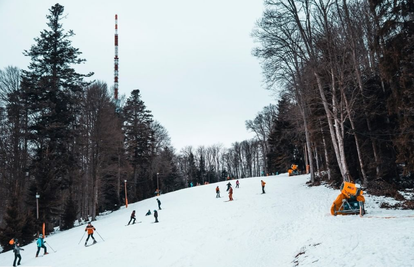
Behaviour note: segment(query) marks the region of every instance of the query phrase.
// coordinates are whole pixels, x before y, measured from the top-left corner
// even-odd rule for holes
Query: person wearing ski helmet
[[[87,230],[88,236],[85,242],[85,246],[86,246],[88,241],[90,237],[93,239],[93,244],[97,243],[97,242],[94,237],[93,234],[96,229],[91,223],[92,222],[88,222],[88,224],[85,229],[86,232]]]
[[[46,246],[43,244],[47,242],[43,240],[45,239],[44,238],[42,234],[40,234],[38,239],[37,240],[37,251],[36,256],[37,258],[41,248],[45,249],[44,250],[44,255],[48,254]]]
[[[16,262],[18,258],[17,266],[18,265],[20,265],[21,259],[20,250],[25,250],[21,248],[19,243],[18,242],[16,238],[16,242],[14,246],[13,251],[15,255],[14,262],[13,261],[13,266],[16,266]]]

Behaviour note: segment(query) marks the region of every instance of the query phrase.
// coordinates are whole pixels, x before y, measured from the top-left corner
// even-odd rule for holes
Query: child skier
[[[17,263],[17,265],[20,265],[21,259],[20,250],[25,250],[21,248],[19,243],[16,243],[15,243],[13,251],[15,255],[14,262],[13,261],[13,266],[16,266],[16,262],[18,258],[19,259]],[[17,240],[15,241],[17,242]]]
[[[159,210],[161,210],[161,202],[157,197],[156,201],[157,200]]]
[[[133,223],[131,224],[135,224],[136,219],[135,215],[135,211],[134,209],[131,215],[130,220],[128,223],[128,226],[130,224],[133,219]]]
[[[229,195],[229,201],[232,201],[233,199],[232,194],[233,196],[233,189],[230,184]]]
[[[239,188],[239,180],[237,180],[236,183],[236,188]]]
[[[265,185],[266,183],[262,180],[261,179],[262,193],[263,194],[265,194]]]
[[[154,211],[155,223],[156,223],[160,222],[158,220],[158,213],[155,209]]]
[[[44,255],[47,255],[48,254],[46,246],[43,244],[47,242],[46,241],[45,242],[42,234],[40,234],[38,239],[37,242],[37,251],[36,256],[37,258],[41,248],[45,249],[44,250]]]
[[[85,242],[85,246],[86,246],[88,241],[91,236],[93,240],[93,244],[97,243],[97,242],[94,237],[93,234],[96,229],[91,223],[92,222],[88,222],[88,224],[86,228],[85,229],[86,232],[87,230],[88,236]]]
[[[220,198],[220,190],[218,185],[216,188],[216,198]]]

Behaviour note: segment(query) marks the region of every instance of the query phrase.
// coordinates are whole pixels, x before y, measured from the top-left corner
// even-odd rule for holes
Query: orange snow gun
[[[363,195],[362,197],[363,192],[358,186],[352,183],[348,182],[343,182],[340,188],[341,192],[333,203],[331,207],[331,214],[334,215],[358,214],[362,217],[365,213],[365,209],[364,207],[365,199]]]
[[[349,198],[353,197],[354,196],[358,196],[362,190],[359,189],[361,188],[356,188],[358,187],[354,184],[349,182],[343,182],[340,189],[343,194]]]

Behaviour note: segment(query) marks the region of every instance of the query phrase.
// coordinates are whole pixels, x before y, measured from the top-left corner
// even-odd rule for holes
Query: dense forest
[[[189,146],[178,152],[171,145],[168,131],[154,117],[142,98],[139,90],[134,90],[120,102],[114,99],[112,91],[104,81],[93,81],[93,73],[82,74],[75,72],[75,66],[84,62],[80,49],[73,47],[71,41],[74,32],[63,28],[63,6],[56,4],[49,9],[47,27],[24,54],[32,60],[24,71],[10,65],[0,71],[0,193],[3,197],[0,207],[0,244],[7,249],[7,241],[16,236],[24,244],[31,242],[45,222],[47,232],[72,228],[76,221],[94,220],[100,213],[117,210],[123,205],[154,196],[157,187],[163,194],[193,185],[216,182],[231,178],[241,178],[286,172],[292,164],[297,164],[302,173],[310,172],[310,185],[318,185],[323,181],[337,186],[343,181],[359,182],[372,193],[388,195],[401,200],[398,189],[413,187],[414,151],[414,4],[411,0],[390,1],[380,0],[358,1],[334,0],[264,0],[264,13],[253,28],[252,36],[258,45],[252,54],[260,60],[267,89],[276,91],[279,96],[277,104],[264,107],[253,120],[246,120],[246,129],[255,133],[255,138],[235,143],[228,149],[218,145],[194,148]],[[405,207],[414,206],[408,202]]]

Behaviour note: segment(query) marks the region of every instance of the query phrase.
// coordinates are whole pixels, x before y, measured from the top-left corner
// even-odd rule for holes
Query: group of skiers
[[[229,192],[229,201],[233,201],[233,190],[232,185],[229,181],[227,184],[227,190],[225,191]],[[265,185],[266,183],[262,180],[261,179],[262,193],[263,194],[265,194]],[[220,190],[218,185],[216,188],[216,198],[220,198]],[[236,180],[236,188],[239,188],[240,182],[239,184],[239,180]]]
[[[15,257],[14,256],[13,266],[15,266],[20,265],[22,257],[21,256],[20,251],[25,249],[20,247],[20,243],[19,243],[18,239],[14,238],[9,241],[9,244],[13,246],[13,250]],[[87,246],[88,241],[91,237],[93,241],[92,245],[97,243],[97,242],[93,235],[96,230],[96,229],[92,224],[90,221],[87,225],[84,231],[88,234],[85,242],[85,246]],[[42,234],[40,234],[37,240],[36,245],[37,243],[37,248],[36,257],[38,257],[39,253],[42,248],[44,249],[44,255],[45,255],[49,254],[45,245],[46,241],[44,241],[44,238]],[[129,220],[128,225],[132,222],[132,224],[135,224],[136,218],[135,211],[134,209],[130,217],[130,222]],[[157,210],[154,210],[154,213],[155,223],[158,223],[158,214]],[[158,209],[161,210],[161,201],[157,198]],[[151,215],[151,211],[149,209],[145,216]]]
[[[20,250],[25,250],[20,247],[18,240],[13,238],[9,243],[13,246],[13,251],[15,256],[13,266],[20,265],[21,257]],[[85,231],[88,235],[85,242],[85,246],[87,246],[88,241],[91,237],[94,245],[97,242],[93,235],[96,228],[89,221],[86,227]],[[44,249],[44,255],[48,254],[43,235],[41,233],[37,241],[37,248],[36,257],[38,257],[39,253],[42,248]],[[229,201],[233,201],[233,190],[232,185],[229,181],[227,184],[227,189],[229,197]],[[134,209],[131,214],[130,219],[127,225],[135,224],[136,220],[136,214]],[[265,182],[261,179],[262,193],[263,195],[265,192]],[[220,190],[218,185],[216,188],[216,198],[220,198]],[[155,223],[158,223],[158,211],[154,210]],[[158,209],[161,210],[161,201],[157,198]],[[236,188],[239,188],[240,183],[238,179],[236,182]],[[147,210],[149,211],[144,215],[147,216],[151,215],[151,210]]]
[[[130,225],[131,221],[133,221],[132,224],[135,224],[136,220],[135,210],[133,210],[132,214],[131,212],[130,220],[127,225]],[[158,211],[156,210],[154,210],[154,213],[155,223],[158,223]],[[161,205],[161,201],[157,198],[158,209],[161,210],[162,210]],[[151,215],[151,210],[149,209],[145,216],[147,216]]]
[[[15,258],[14,256],[13,266],[14,266],[20,265],[22,257],[20,252],[21,250],[24,251],[24,249],[20,247],[20,243],[18,239],[16,238],[12,238],[9,242],[10,245],[12,245],[12,249],[14,253]],[[45,245],[46,241],[44,241],[44,238],[42,234],[40,234],[37,240],[36,245],[37,243],[37,249],[36,256],[37,258],[42,247],[44,250],[44,255],[49,254]]]

